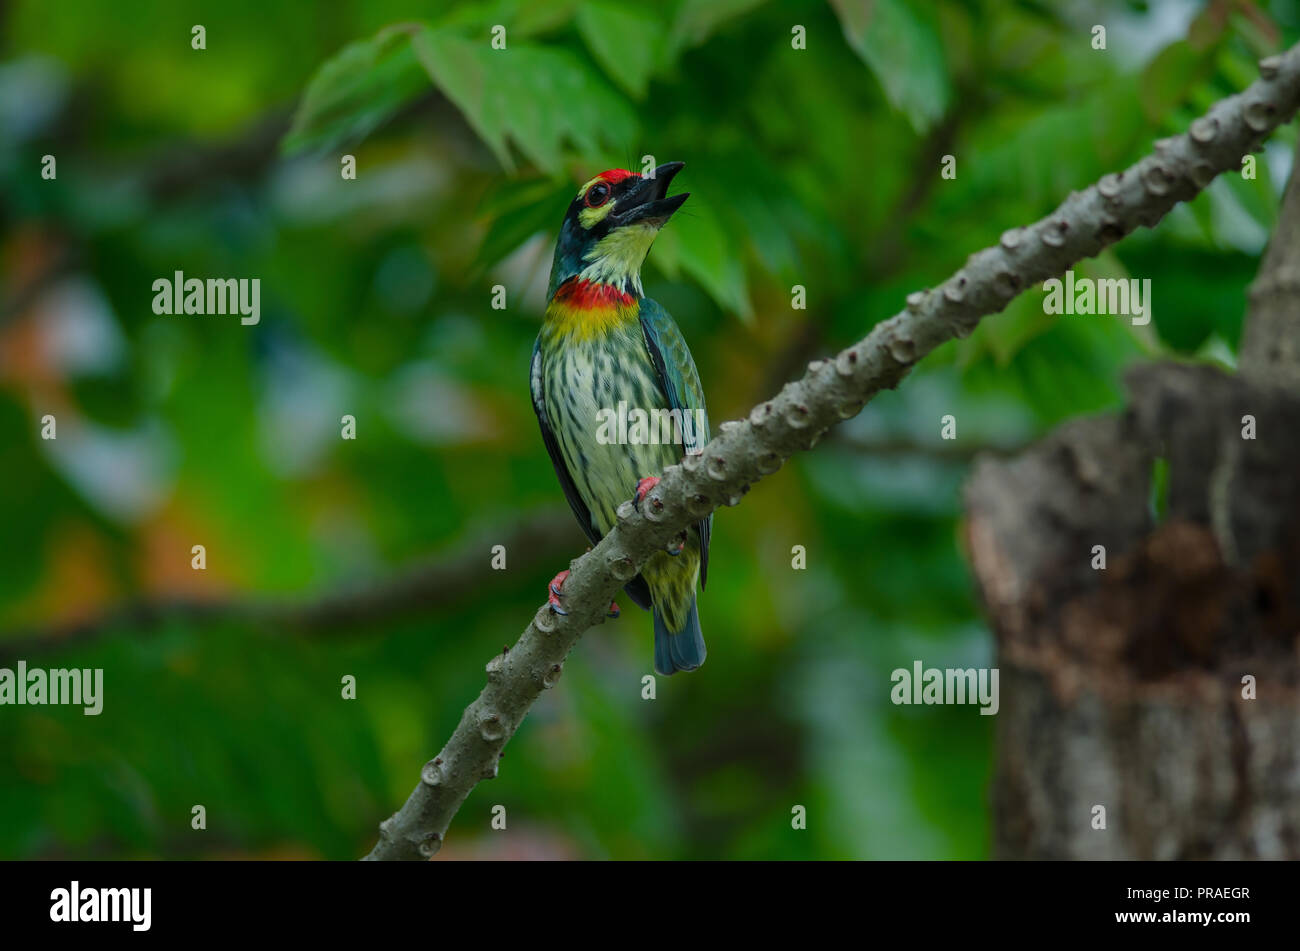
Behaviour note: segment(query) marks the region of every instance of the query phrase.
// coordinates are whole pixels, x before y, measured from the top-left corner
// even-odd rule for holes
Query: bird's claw
[[[674,540],[673,544],[669,545],[665,550],[671,556],[676,556],[680,555],[686,546],[687,538],[687,533],[683,530]]]
[[[658,477],[644,477],[638,481],[633,498],[634,507],[639,508],[641,502],[647,495],[651,491],[657,486],[660,481]]]
[[[556,575],[548,585],[548,603],[552,611],[558,615],[567,616],[568,612],[560,606],[563,585],[569,574],[569,570],[564,570]]]
[[[548,604],[552,612],[562,616],[567,616],[568,612],[561,606],[561,599],[563,595],[563,586],[569,575],[570,570],[564,570],[557,574],[548,585]],[[606,615],[610,618],[619,618],[620,610],[616,602],[611,602]]]

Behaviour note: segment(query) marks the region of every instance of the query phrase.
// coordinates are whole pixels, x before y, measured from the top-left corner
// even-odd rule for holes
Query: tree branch
[[[837,433],[834,437],[834,444],[847,450],[877,459],[921,459],[938,463],[961,464],[971,463],[979,455],[1008,456],[1016,455],[1026,447],[1021,444],[986,444],[970,438],[962,441],[948,440],[925,442],[903,438],[891,438],[875,439]]]
[[[984,315],[1001,311],[1015,295],[1095,254],[1141,225],[1152,227],[1178,202],[1192,197],[1219,173],[1239,168],[1242,158],[1300,106],[1300,45],[1260,63],[1262,77],[1243,93],[1221,101],[1191,126],[1190,133],[1156,142],[1156,153],[1068,198],[1055,212],[1031,226],[1005,231],[998,245],[970,256],[965,267],[938,288],[909,295],[906,310],[877,325],[866,338],[828,360],[814,361],[802,379],[787,384],[776,397],[755,407],[746,420],[725,422],[703,452],[669,468],[638,511],[628,501],[619,510],[619,523],[592,551],[573,562],[565,587],[566,616],[557,616],[543,604],[514,647],[487,663],[487,686],[469,707],[441,753],[422,768],[419,782],[400,810],[380,825],[380,838],[367,860],[420,859],[434,856],[456,811],[479,780],[495,777],[501,751],[542,691],[555,685],[567,655],[587,629],[603,621],[607,604],[653,552],[665,547],[678,532],[722,505],[735,505],[754,482],[777,471],[792,453],[811,448],[827,428],[854,415],[880,390],[894,387],[919,360],[948,339],[967,336]]]
[[[1300,143],[1298,143],[1287,188],[1284,195],[1275,231],[1271,238],[1258,274],[1250,289],[1250,304],[1241,344],[1240,368],[1243,373],[1293,387],[1300,378],[1300,300]]]
[[[566,508],[538,512],[510,530],[483,531],[456,546],[458,551],[420,562],[382,581],[342,588],[316,598],[268,599],[263,600],[203,598],[137,601],[125,604],[102,616],[0,635],[0,663],[74,645],[83,646],[118,628],[149,629],[171,619],[210,623],[230,621],[261,625],[278,631],[311,632],[356,626],[454,604],[473,592],[484,590],[499,573],[490,569],[491,545],[504,545],[512,568],[527,568],[550,559],[567,536],[580,537]]]

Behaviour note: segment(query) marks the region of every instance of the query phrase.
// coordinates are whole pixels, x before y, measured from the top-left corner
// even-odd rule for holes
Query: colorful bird
[[[544,441],[568,502],[593,546],[616,524],[616,508],[630,496],[637,505],[659,480],[654,475],[691,452],[700,452],[710,437],[705,402],[695,363],[677,325],[659,303],[644,297],[639,270],[659,230],[689,195],[665,195],[682,162],[661,164],[647,178],[619,168],[604,172],[585,184],[567,210],[555,252],[544,322],[533,351],[530,380],[532,398]],[[706,656],[696,605],[696,585],[705,586],[712,515],[683,532],[667,550],[656,552],[624,590],[638,606],[653,611],[655,670],[664,675],[700,667]],[[548,600],[553,610],[563,615],[564,570],[551,581]],[[618,616],[617,604],[610,605],[610,616]]]

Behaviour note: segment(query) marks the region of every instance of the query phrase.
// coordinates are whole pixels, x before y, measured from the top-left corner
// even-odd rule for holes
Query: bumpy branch
[[[367,860],[422,859],[434,856],[456,811],[479,780],[496,776],[501,751],[541,692],[557,682],[567,655],[587,629],[603,621],[607,604],[648,558],[688,525],[723,505],[736,505],[754,482],[777,471],[792,453],[811,448],[831,425],[856,415],[879,390],[893,388],[920,359],[950,338],[968,336],[982,316],[1001,311],[1016,295],[1111,245],[1140,225],[1152,227],[1178,202],[1191,198],[1222,172],[1239,169],[1244,156],[1300,107],[1300,47],[1260,62],[1261,77],[1244,92],[1219,102],[1183,135],[1157,141],[1154,154],[1066,199],[1055,212],[1031,226],[1005,231],[998,245],[973,254],[962,269],[938,288],[909,295],[906,310],[877,325],[866,338],[830,359],[812,362],[802,379],[787,384],[776,397],[755,407],[746,420],[725,422],[703,452],[669,468],[638,511],[627,501],[618,512],[619,522],[595,549],[573,562],[565,587],[566,616],[557,616],[543,604],[515,646],[487,663],[487,686],[468,708],[444,749],[422,768],[419,783],[400,810],[380,825],[380,838]]]

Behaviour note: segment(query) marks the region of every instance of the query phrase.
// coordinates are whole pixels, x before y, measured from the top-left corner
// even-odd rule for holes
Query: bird
[[[555,248],[544,318],[533,350],[530,368],[530,393],[543,440],[568,503],[593,547],[615,526],[618,506],[629,498],[639,507],[666,466],[681,462],[686,453],[700,453],[710,437],[707,410],[698,371],[682,333],[666,309],[643,293],[640,269],[659,231],[690,196],[686,192],[667,197],[668,186],[685,163],[668,161],[643,176],[622,168],[605,171],[584,184],[566,211]],[[666,549],[655,552],[624,589],[634,604],[653,613],[655,671],[664,676],[699,668],[707,657],[697,609],[697,581],[701,592],[706,583],[712,514],[682,531]],[[565,615],[563,585],[570,572],[562,571],[548,584],[548,603],[554,612]],[[612,603],[607,614],[618,617],[618,604]]]

